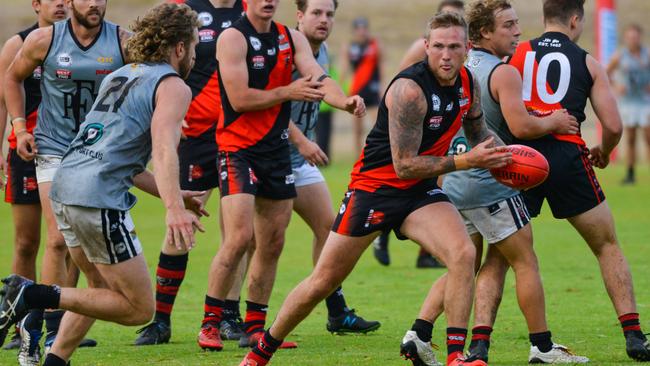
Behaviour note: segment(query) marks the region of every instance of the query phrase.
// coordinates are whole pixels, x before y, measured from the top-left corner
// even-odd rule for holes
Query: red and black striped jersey
[[[36,125],[38,108],[41,101],[41,95],[40,84],[42,72],[41,66],[38,66],[33,72],[31,76],[24,80],[25,102],[25,112],[27,133],[32,133]],[[18,35],[23,42],[30,33],[38,28],[38,22],[30,27],[18,33]],[[17,144],[17,140],[13,129],[8,137],[9,147],[16,150]]]
[[[473,82],[472,75],[466,67],[462,68],[453,86],[441,86],[430,69],[426,60],[415,64],[401,72],[391,81],[391,86],[397,79],[410,79],[417,83],[422,90],[428,105],[427,112],[422,121],[422,138],[418,151],[418,155],[441,156],[446,155],[453,137],[461,127],[462,123],[472,104]],[[354,166],[351,176],[350,189],[357,189],[373,192],[397,195],[422,183],[427,186],[435,183],[435,179],[400,179],[395,172],[391,152],[389,129],[389,114],[385,94],[380,104],[376,123],[366,139],[366,143],[359,159]]]
[[[234,110],[228,98],[228,94],[224,87],[220,84],[223,111],[217,129],[217,141],[220,151],[233,152],[241,150],[245,150],[253,153],[262,154],[288,148],[288,130],[291,108],[291,101],[285,102],[263,110],[239,113]],[[248,86],[255,89],[268,90],[287,85],[292,82],[292,70],[294,63],[294,47],[289,28],[276,22],[272,22],[270,32],[261,34],[257,32],[245,15],[232,26],[243,34],[247,44],[246,62],[248,71]]]
[[[201,24],[199,31],[199,42],[196,47],[196,59],[195,64],[186,80],[186,84],[192,89],[192,100],[185,118],[188,125],[184,130],[184,134],[191,137],[198,137],[210,129],[215,128],[222,110],[219,86],[217,74],[216,49],[217,39],[223,30],[227,29],[243,15],[246,9],[246,0],[236,0],[232,8],[215,8],[209,0],[180,0],[176,2],[183,2],[198,13],[198,17]]]
[[[348,59],[354,71],[349,93],[351,95],[361,94],[373,88],[372,84],[374,83],[374,90],[370,91],[378,94],[378,87],[380,80],[380,51],[378,43],[375,39],[371,39],[366,43],[362,44],[358,43],[351,43],[348,49]]]
[[[587,118],[584,111],[593,85],[593,80],[586,63],[587,52],[571,41],[567,35],[557,32],[548,32],[543,34],[538,38],[520,44],[509,61],[519,72],[522,77],[523,83],[522,96],[529,113],[538,116],[545,116],[559,109],[565,109],[581,123]],[[582,145],[586,144],[580,135],[567,135],[553,134],[541,138],[553,138]]]

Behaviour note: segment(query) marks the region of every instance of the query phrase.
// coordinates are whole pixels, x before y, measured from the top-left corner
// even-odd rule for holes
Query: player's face
[[[368,40],[370,36],[368,26],[364,25],[358,25],[353,28],[353,39],[357,42],[362,43]]]
[[[190,72],[194,66],[196,57],[196,46],[198,42],[198,29],[194,29],[194,36],[192,41],[190,45],[185,45],[185,55],[179,64],[179,74],[184,80],[188,77]]]
[[[638,50],[641,46],[641,33],[636,29],[632,28],[627,30],[626,31],[624,35],[624,42],[627,48],[633,50]]]
[[[298,11],[298,18],[299,28],[310,41],[323,42],[327,39],[331,31],[333,24],[335,12],[334,2],[331,0],[309,0],[305,13]]]
[[[38,14],[39,19],[47,23],[51,24],[58,21],[66,19],[67,15],[67,9],[65,6],[65,0],[43,0],[39,1],[33,0],[33,6],[35,10]]]
[[[268,20],[272,19],[277,9],[280,0],[248,0],[248,7],[249,11],[257,17],[263,19]]]
[[[106,0],[67,0],[72,10],[73,16],[78,23],[87,28],[95,28],[99,26],[103,20],[106,9]]]
[[[488,33],[489,41],[496,54],[497,57],[501,58],[512,55],[516,49],[521,35],[521,30],[519,26],[519,22],[515,9],[512,8],[508,9],[500,10],[495,13],[495,31]]]
[[[462,66],[467,54],[467,42],[465,30],[461,27],[454,26],[445,28],[437,28],[430,31],[429,37],[425,42],[429,65],[439,82],[443,85],[452,85],[456,78]]]

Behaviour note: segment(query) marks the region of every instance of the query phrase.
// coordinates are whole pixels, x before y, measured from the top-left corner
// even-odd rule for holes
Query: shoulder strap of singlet
[[[16,34],[21,38],[22,41],[24,41],[29,34],[34,30],[38,28],[38,23],[35,23],[35,24],[28,28]]]

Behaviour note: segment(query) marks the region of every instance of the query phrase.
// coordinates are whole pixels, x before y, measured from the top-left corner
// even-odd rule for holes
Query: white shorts
[[[37,183],[45,183],[52,182],[55,174],[61,164],[62,157],[57,155],[39,155],[37,154],[35,158],[36,173]]]
[[[646,105],[640,104],[620,103],[619,108],[622,120],[623,125],[626,127],[645,127],[650,125],[650,108]]]
[[[323,176],[319,169],[315,166],[313,166],[308,163],[304,163],[303,165],[297,168],[292,169],[295,180],[295,187],[305,186],[326,181]]]
[[[128,260],[142,253],[142,247],[136,235],[134,224],[129,212],[116,210],[91,208],[78,206],[65,205],[53,200],[50,200],[59,230],[63,236],[68,247],[81,247],[90,262],[102,264],[117,264]]]
[[[507,238],[525,226],[530,221],[530,217],[522,196],[520,194],[511,198],[499,202],[487,207],[459,210],[464,220],[468,234],[472,235],[477,233],[481,234],[488,244],[495,244]]]

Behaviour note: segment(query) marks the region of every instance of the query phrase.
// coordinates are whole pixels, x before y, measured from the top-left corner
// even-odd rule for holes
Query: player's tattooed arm
[[[421,89],[414,81],[407,79],[399,79],[393,83],[388,92],[387,103],[389,114],[389,131],[391,151],[394,166],[396,173],[400,179],[420,179],[438,176],[456,169],[453,156],[419,156],[419,149],[422,139],[423,121],[427,113],[427,102]]]
[[[487,127],[481,105],[481,89],[478,81],[474,77],[472,96],[472,102],[469,110],[463,121],[463,126],[465,134],[469,144],[473,147],[492,137],[494,139],[493,146],[502,146],[506,144],[492,131]]]

